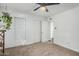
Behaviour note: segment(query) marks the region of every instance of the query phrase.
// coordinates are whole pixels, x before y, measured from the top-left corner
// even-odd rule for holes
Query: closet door
[[[15,39],[15,34],[14,30],[15,32],[14,27],[15,27],[14,24],[15,26],[14,21],[14,17],[12,20],[12,24],[10,28],[10,29],[5,32],[5,48],[15,47],[16,44]]]
[[[26,36],[27,44],[30,44],[35,43],[40,41],[40,21],[35,20],[31,20],[30,19],[26,20]]]
[[[21,45],[25,44],[25,19],[23,18],[15,17],[15,35],[16,43],[17,45]]]
[[[42,21],[41,25],[42,24],[41,28],[42,26],[42,33],[41,31],[42,38],[42,42],[46,42],[46,41],[50,40],[50,26],[49,22],[45,21]]]

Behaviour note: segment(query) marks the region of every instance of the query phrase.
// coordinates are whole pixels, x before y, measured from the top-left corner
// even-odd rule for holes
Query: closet
[[[50,25],[48,21],[44,21],[43,19],[39,17],[39,18],[35,16],[28,16],[24,17],[14,17],[13,21],[14,19],[13,24],[10,30],[6,32],[6,43],[5,41],[6,45],[5,43],[6,47],[7,48],[14,47],[22,45],[26,45],[36,43],[42,41],[40,42],[45,42],[49,40],[50,38]]]

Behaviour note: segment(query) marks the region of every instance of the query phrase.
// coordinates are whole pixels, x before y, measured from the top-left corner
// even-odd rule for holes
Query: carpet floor
[[[5,49],[5,53],[4,56],[79,56],[79,53],[71,50],[69,49],[67,49],[58,45],[57,45],[53,43],[48,42],[44,43],[36,43],[34,44],[21,46],[12,48]],[[0,54],[1,56],[1,51]]]

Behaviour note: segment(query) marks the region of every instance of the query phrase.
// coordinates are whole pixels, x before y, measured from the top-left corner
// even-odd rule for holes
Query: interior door
[[[42,37],[42,42],[46,42],[46,41],[50,40],[50,26],[49,22],[45,21],[42,21],[42,33],[41,31]]]
[[[15,35],[16,43],[17,45],[21,45],[24,44],[25,40],[25,19],[23,18],[16,17],[15,20]]]
[[[40,22],[36,20],[32,20],[28,19],[30,20],[26,21],[26,40],[28,41],[27,44],[30,44],[35,43],[40,41]]]

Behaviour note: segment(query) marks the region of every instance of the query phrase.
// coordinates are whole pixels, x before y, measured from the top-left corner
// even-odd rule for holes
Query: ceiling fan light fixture
[[[42,11],[46,11],[46,7],[45,6],[41,6],[43,7],[40,7],[41,12]]]
[[[47,12],[48,12],[48,8],[45,6],[57,5],[61,3],[38,3],[36,4],[41,5],[33,10],[35,11],[39,9],[42,11]]]

